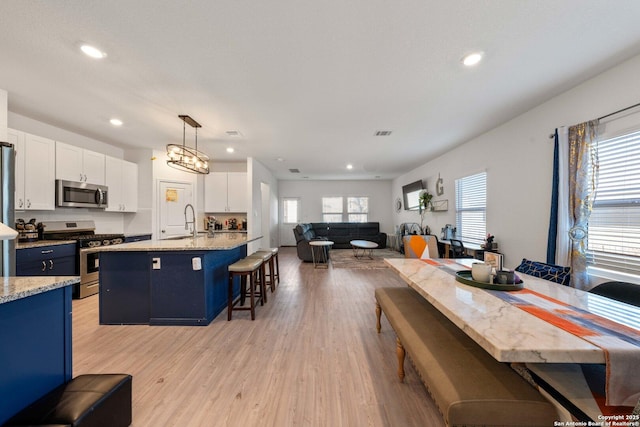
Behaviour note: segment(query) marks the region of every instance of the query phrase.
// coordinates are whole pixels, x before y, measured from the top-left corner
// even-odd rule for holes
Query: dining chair
[[[403,237],[403,241],[405,258],[418,258],[422,259],[435,258],[439,257],[437,247],[437,243],[434,237],[430,235],[409,235]]]
[[[602,283],[589,290],[588,292],[603,296],[622,302],[636,306],[640,306],[640,285],[624,282],[611,281]]]
[[[439,258],[444,258],[445,254],[445,247],[444,243],[441,243],[436,235],[431,234],[427,234],[430,236],[434,239],[436,243],[438,255]]]
[[[459,240],[455,239],[450,239],[450,258],[472,258],[471,256],[466,254],[466,250],[465,250],[463,242]]]

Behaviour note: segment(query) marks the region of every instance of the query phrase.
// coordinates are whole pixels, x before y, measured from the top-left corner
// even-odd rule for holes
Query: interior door
[[[178,236],[189,235],[189,230],[185,229],[185,208],[187,204],[193,204],[193,192],[191,183],[171,181],[160,181],[158,186],[159,216],[158,223],[160,228],[157,235],[162,239]],[[188,220],[192,221],[192,214],[190,210],[187,212]]]
[[[282,209],[280,210],[281,214],[280,221],[280,244],[283,246],[295,246],[296,244],[293,232],[293,228],[299,223],[301,209],[300,208],[300,198],[281,198],[281,205]]]

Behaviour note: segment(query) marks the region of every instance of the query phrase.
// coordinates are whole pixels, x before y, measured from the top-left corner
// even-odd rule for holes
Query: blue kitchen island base
[[[208,325],[227,305],[228,265],[246,256],[246,244],[231,249],[158,251],[100,251],[100,324],[107,325],[114,324],[184,325],[201,326]],[[239,295],[239,282],[234,285],[235,294]]]

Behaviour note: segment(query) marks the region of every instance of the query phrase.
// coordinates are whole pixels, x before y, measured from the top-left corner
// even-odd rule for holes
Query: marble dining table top
[[[458,282],[455,278],[455,271],[468,268],[473,260],[442,260],[442,266],[430,265],[419,259],[385,259],[386,263],[402,277],[407,284],[419,293],[496,359],[502,362],[551,363],[605,363],[605,353],[601,348],[575,335],[549,323],[512,305],[496,294],[503,291],[481,289]],[[525,288],[571,306],[591,312],[637,330],[640,326],[640,309],[636,307],[593,294],[534,277],[518,273],[522,279]]]

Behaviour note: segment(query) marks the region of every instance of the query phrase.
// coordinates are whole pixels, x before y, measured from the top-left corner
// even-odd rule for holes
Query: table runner
[[[636,376],[640,365],[640,331],[615,322],[601,316],[525,288],[523,290],[507,292],[502,291],[486,290],[501,299],[527,312],[591,343],[601,348],[605,352],[606,368],[606,406],[635,406],[640,398],[640,379]],[[441,267],[455,275],[455,269],[450,268],[456,261],[425,259],[424,262],[433,266]]]

